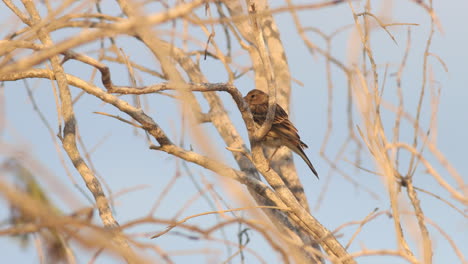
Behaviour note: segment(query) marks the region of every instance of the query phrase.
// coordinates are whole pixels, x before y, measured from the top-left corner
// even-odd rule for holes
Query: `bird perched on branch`
[[[275,113],[270,130],[266,134],[262,140],[265,145],[276,148],[275,152],[280,146],[285,146],[300,156],[307,164],[317,178],[318,178],[318,174],[311,162],[305,154],[304,149],[309,147],[305,143],[301,141],[297,128],[292,123],[289,119],[288,115],[280,105],[276,104],[276,108]],[[269,95],[262,91],[257,89],[253,89],[244,98],[248,105],[253,116],[255,123],[260,126],[263,124],[267,117]]]

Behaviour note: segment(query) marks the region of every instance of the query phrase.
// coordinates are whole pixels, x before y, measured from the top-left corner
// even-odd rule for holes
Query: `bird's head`
[[[245,101],[250,105],[256,105],[268,103],[268,94],[260,90],[256,89],[249,91],[248,93],[244,98]]]

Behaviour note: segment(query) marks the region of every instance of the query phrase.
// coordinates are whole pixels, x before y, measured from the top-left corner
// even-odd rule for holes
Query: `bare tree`
[[[223,261],[229,262],[249,252],[263,262],[264,255],[248,248],[244,240],[247,228],[259,234],[283,263],[354,263],[359,256],[397,256],[411,263],[432,263],[435,248],[427,226],[436,224],[425,215],[419,193],[432,195],[466,219],[466,213],[457,207],[468,205],[466,182],[438,149],[431,131],[435,132],[440,90],[433,88],[436,80],[427,75],[427,57],[436,55],[430,52],[431,42],[439,21],[431,4],[414,1],[414,7],[425,10],[430,20],[430,29],[423,57],[423,78],[416,110],[405,109],[402,77],[411,45],[411,30],[416,24],[391,22],[390,18],[377,15],[368,1],[361,7],[352,1],[330,1],[299,5],[287,0],[284,6],[272,7],[264,0],[230,1],[130,1],[120,0],[113,3],[65,1],[56,3],[22,0],[22,5],[5,0],[4,4],[19,23],[0,43],[0,79],[4,85],[23,83],[32,107],[50,135],[69,181],[76,184],[69,160],[93,198],[91,207],[82,206],[70,193],[80,193],[78,189],[66,191],[49,171],[27,151],[20,151],[12,144],[0,142],[3,173],[14,175],[13,179],[0,181],[0,192],[10,208],[10,221],[0,234],[20,236],[27,240],[34,233],[41,262],[62,261],[75,264],[78,252],[88,252],[92,264],[103,252],[132,263],[155,262],[145,254],[149,252],[163,262],[174,263],[173,257],[157,240],[183,229],[193,235],[180,235],[182,239],[197,238],[226,245],[228,252]],[[275,21],[275,14],[286,14],[292,17],[297,35],[313,56],[324,58],[328,95],[327,129],[320,153],[331,169],[357,188],[374,195],[344,169],[349,162],[360,171],[370,171],[382,180],[390,207],[388,211],[372,211],[363,220],[344,223],[332,232],[326,222],[319,222],[313,215],[288,148],[271,149],[261,143],[271,126],[276,102],[288,111],[293,81],[281,33]],[[113,209],[115,195],[105,185],[113,178],[99,175],[91,154],[99,146],[89,147],[81,132],[86,126],[76,113],[88,97],[113,108],[103,111],[96,111],[92,118],[112,118],[121,128],[134,127],[137,140],[145,142],[150,149],[178,159],[174,177],[165,187],[157,185],[161,194],[145,217],[130,217],[129,221],[118,224]],[[175,183],[181,174],[191,175],[198,197],[185,201],[182,210],[202,196],[213,205],[213,211],[206,211],[181,219],[179,212],[171,218],[153,215],[167,193],[176,188]],[[365,225],[383,215],[392,216],[396,248],[377,250],[365,249],[351,254],[348,249]],[[385,32],[393,41],[397,41],[390,31],[391,27],[408,28],[406,48],[399,65],[382,67],[376,60],[370,37],[375,30]],[[334,86],[332,73],[341,75],[347,83],[346,130],[340,152],[334,157],[327,153],[333,128],[332,118]],[[303,25],[299,12],[311,13],[347,5],[355,23],[341,27],[331,34],[324,34],[320,28]],[[253,76],[252,86],[270,94],[267,121],[258,129],[243,97],[248,90],[237,85]],[[29,83],[41,79],[53,90],[57,121],[43,111],[37,102],[37,92]],[[331,44],[338,33],[352,31],[351,62],[332,55]],[[427,190],[416,187],[413,181],[421,165],[449,198],[442,198]],[[169,98],[178,104],[179,113],[160,111],[154,114],[155,98]],[[402,220],[404,214],[415,218],[420,243],[411,246],[405,234],[413,227]],[[208,61],[216,61],[225,82],[213,82],[203,68]],[[194,175],[193,164],[213,172],[222,184],[216,188],[206,182],[206,175]],[[186,222],[206,214],[217,214],[221,216],[207,227]],[[164,114],[179,121],[181,134],[157,122]],[[218,240],[216,233],[238,225],[245,227],[232,237],[225,234]],[[343,228],[359,225],[347,244],[340,236]],[[456,242],[446,237],[460,261],[467,262]],[[342,157],[351,147],[355,147],[355,162],[348,161]],[[228,152],[235,161],[232,165],[224,161],[217,155]],[[130,85],[118,85],[124,70],[128,72]],[[411,207],[404,210],[399,197],[405,193]],[[136,59],[138,49],[149,53],[144,62]],[[311,34],[321,37],[326,43],[323,47],[312,41]],[[383,121],[382,112],[394,113],[393,122]],[[243,207],[234,208],[225,201],[229,196]],[[431,88],[431,103],[425,103],[427,85]],[[403,133],[411,133],[412,139],[407,143],[400,138]],[[395,83],[388,84],[387,75],[394,70]],[[144,227],[144,235],[135,234],[128,230]],[[447,176],[442,176],[433,163],[441,164]],[[384,93],[384,85],[395,87],[392,94]],[[212,143],[214,134],[222,139],[223,145]],[[8,130],[8,124],[2,116],[1,130]],[[92,220],[94,208],[99,214],[100,222]],[[414,252],[418,246],[422,248],[421,258]],[[202,127],[209,126],[213,134],[208,135]],[[364,168],[366,163],[374,163],[374,169]],[[429,117],[428,125],[422,122],[423,115]],[[397,105],[389,99],[396,94]],[[167,226],[158,233],[155,227]],[[3,94],[2,101],[12,100]],[[233,110],[241,115],[237,121]],[[238,53],[248,59],[237,59]],[[327,183],[319,197],[327,191]],[[102,79],[95,80],[97,71]],[[320,179],[330,179],[324,173]],[[249,142],[244,141],[247,130]],[[403,127],[402,121],[412,125]]]

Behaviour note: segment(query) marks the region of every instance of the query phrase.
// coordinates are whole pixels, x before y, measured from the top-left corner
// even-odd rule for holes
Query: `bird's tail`
[[[313,165],[309,159],[306,155],[302,148],[298,147],[295,147],[291,149],[300,156],[305,162],[309,167],[316,177],[319,179],[319,178],[318,174]]]

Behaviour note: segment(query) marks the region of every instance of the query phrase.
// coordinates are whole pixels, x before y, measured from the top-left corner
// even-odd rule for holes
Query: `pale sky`
[[[279,13],[275,17],[286,51],[292,77],[300,81],[303,86],[293,83],[290,115],[300,132],[302,140],[311,147],[306,151],[320,175],[320,181],[311,174],[306,164],[296,155],[294,159],[314,216],[331,231],[346,222],[364,219],[375,208],[384,211],[390,209],[387,192],[380,177],[361,171],[342,159],[339,163],[341,169],[362,185],[357,188],[341,175],[332,170],[319,153],[326,132],[327,120],[327,86],[324,60],[319,54],[311,55],[298,35],[289,13]],[[142,132],[111,118],[93,114],[95,110],[128,118],[111,106],[103,104],[87,93],[74,105],[80,131],[88,150],[101,143],[92,154],[93,164],[114,194],[136,187],[139,188],[116,197],[114,207],[115,216],[120,224],[147,215],[181,162],[165,153],[150,150]],[[467,182],[468,165],[466,158],[468,127],[468,86],[467,62],[468,58],[468,15],[468,1],[439,1],[433,3],[444,33],[436,30],[430,50],[444,61],[448,69],[448,74],[434,55],[428,59],[431,76],[441,88],[437,130],[431,132],[436,138],[439,149]],[[67,214],[81,206],[90,206],[88,200],[73,184],[66,174],[53,144],[52,138],[32,107],[23,82],[8,82],[0,93],[4,93],[5,103],[0,110],[6,118],[6,129],[0,132],[0,144],[6,146],[0,153],[0,160],[13,153],[25,152],[48,170],[48,176],[38,175],[45,187],[50,179],[58,180],[69,189],[64,193],[51,191],[51,197]],[[386,17],[386,22],[415,23],[420,26],[411,26],[411,49],[403,79],[403,86],[405,106],[411,114],[415,112],[421,87],[423,54],[430,27],[428,14],[411,1],[372,1],[373,11],[380,17]],[[380,28],[372,33],[371,44],[379,70],[380,86],[384,79],[385,65],[389,64],[383,97],[391,104],[396,104],[395,75],[406,47],[407,26],[395,26],[390,29],[397,44]],[[186,239],[187,231],[175,228],[175,232],[154,240],[154,244],[175,255],[172,260],[177,263],[214,263],[227,259],[228,255],[222,243]],[[418,192],[425,215],[445,231],[459,247],[466,259],[468,254],[468,220],[438,200]],[[333,129],[326,153],[330,159],[335,157],[348,135],[346,113],[347,85],[342,72],[337,67],[332,67],[333,91]],[[383,215],[365,226],[349,249],[351,253],[365,249],[397,249],[392,219]],[[179,107],[173,99],[158,95],[147,96],[151,107],[148,113],[176,143],[180,143],[181,127]],[[303,26],[319,27],[324,33],[331,33],[341,26],[354,24],[348,3],[334,7],[300,13]],[[187,170],[181,165],[180,177],[164,199],[154,216],[168,219],[174,216],[197,192]],[[23,250],[17,240],[1,236],[2,263],[36,263],[38,258],[32,242]],[[57,134],[57,115],[50,81],[29,82],[39,106]],[[429,225],[429,231],[433,240],[434,254],[433,263],[460,263],[448,242],[435,228]],[[332,54],[348,65],[352,63],[352,30],[345,30],[332,41]],[[239,206],[223,189],[225,181],[198,166],[188,165],[198,185],[205,181],[215,184],[217,192],[233,207]],[[134,60],[144,65],[158,69],[148,49],[134,48],[137,41],[117,37],[117,44]],[[414,184],[452,201],[449,194],[444,190],[419,166],[415,174]],[[278,255],[264,253],[273,251],[258,233],[250,231],[249,247],[259,252],[268,264],[278,262]],[[199,62],[210,83],[227,81],[225,72],[218,62],[209,58]],[[201,127],[212,139],[221,160],[236,167],[234,160],[210,125],[202,123]],[[246,141],[246,130],[234,103],[228,95],[222,94],[222,99],[231,116]],[[0,13],[3,37],[14,30],[18,24],[12,22],[12,13],[1,3]],[[176,218],[214,210],[203,198],[199,198]],[[407,262],[400,257],[358,257],[358,263],[398,264]],[[64,67],[67,72],[89,80],[91,68],[69,61]],[[114,84],[129,85],[126,67],[112,65],[111,69]],[[251,72],[234,83],[243,94],[254,88]],[[394,119],[394,113],[385,107],[382,111],[384,127],[391,136]],[[429,122],[431,87],[427,85],[422,122],[425,126]],[[128,230],[143,235],[163,230],[165,226],[147,225]],[[455,182],[433,156],[425,152],[435,168],[450,184]],[[69,160],[64,157],[74,179],[88,197],[92,197]],[[211,226],[217,218],[213,216],[203,216],[189,221],[203,227]],[[357,228],[353,226],[341,230],[339,240],[345,246]],[[365,147],[362,151],[362,167],[376,169],[369,153]],[[242,66],[249,66],[245,52],[236,48],[234,61]],[[410,245],[419,259],[421,253],[414,244],[418,234],[405,229]],[[353,163],[356,158],[356,146],[352,143],[343,157]],[[412,137],[405,123],[402,130],[401,141],[412,143]],[[232,241],[237,242],[238,226],[233,226],[225,231]],[[7,220],[9,206],[0,198],[1,213],[0,219]],[[87,263],[91,256],[77,249],[77,263]],[[85,46],[76,49],[96,58],[96,47]],[[119,263],[114,258],[104,255],[97,259],[96,263]],[[140,74],[144,80],[141,86],[160,82],[156,78]],[[324,47],[324,42],[317,34],[309,33],[309,37],[320,47]],[[53,36],[58,41],[79,31],[75,29]],[[103,4],[103,11],[116,16],[115,9],[107,2]],[[256,257],[246,251],[246,263],[258,263]],[[223,43],[224,36],[220,28],[216,28],[216,41]],[[405,195],[401,200],[402,209],[412,209]],[[63,195],[75,198],[75,208],[71,208]],[[216,253],[207,257],[200,249],[212,248]],[[408,155],[402,154],[401,166],[406,170]],[[190,137],[185,137],[185,148],[189,149],[192,143]],[[195,32],[198,41],[205,42],[207,37]],[[355,126],[361,123],[355,110]],[[407,217],[408,227],[417,222]],[[81,91],[73,86],[72,91],[75,96]],[[352,1],[355,8],[360,11],[358,1]],[[131,96],[121,96],[128,101],[133,103]],[[96,212],[93,221],[101,223]],[[457,207],[466,210],[461,204],[454,202]],[[377,199],[366,190],[377,194]],[[140,241],[149,242],[143,236]],[[238,257],[233,263],[241,263]]]

